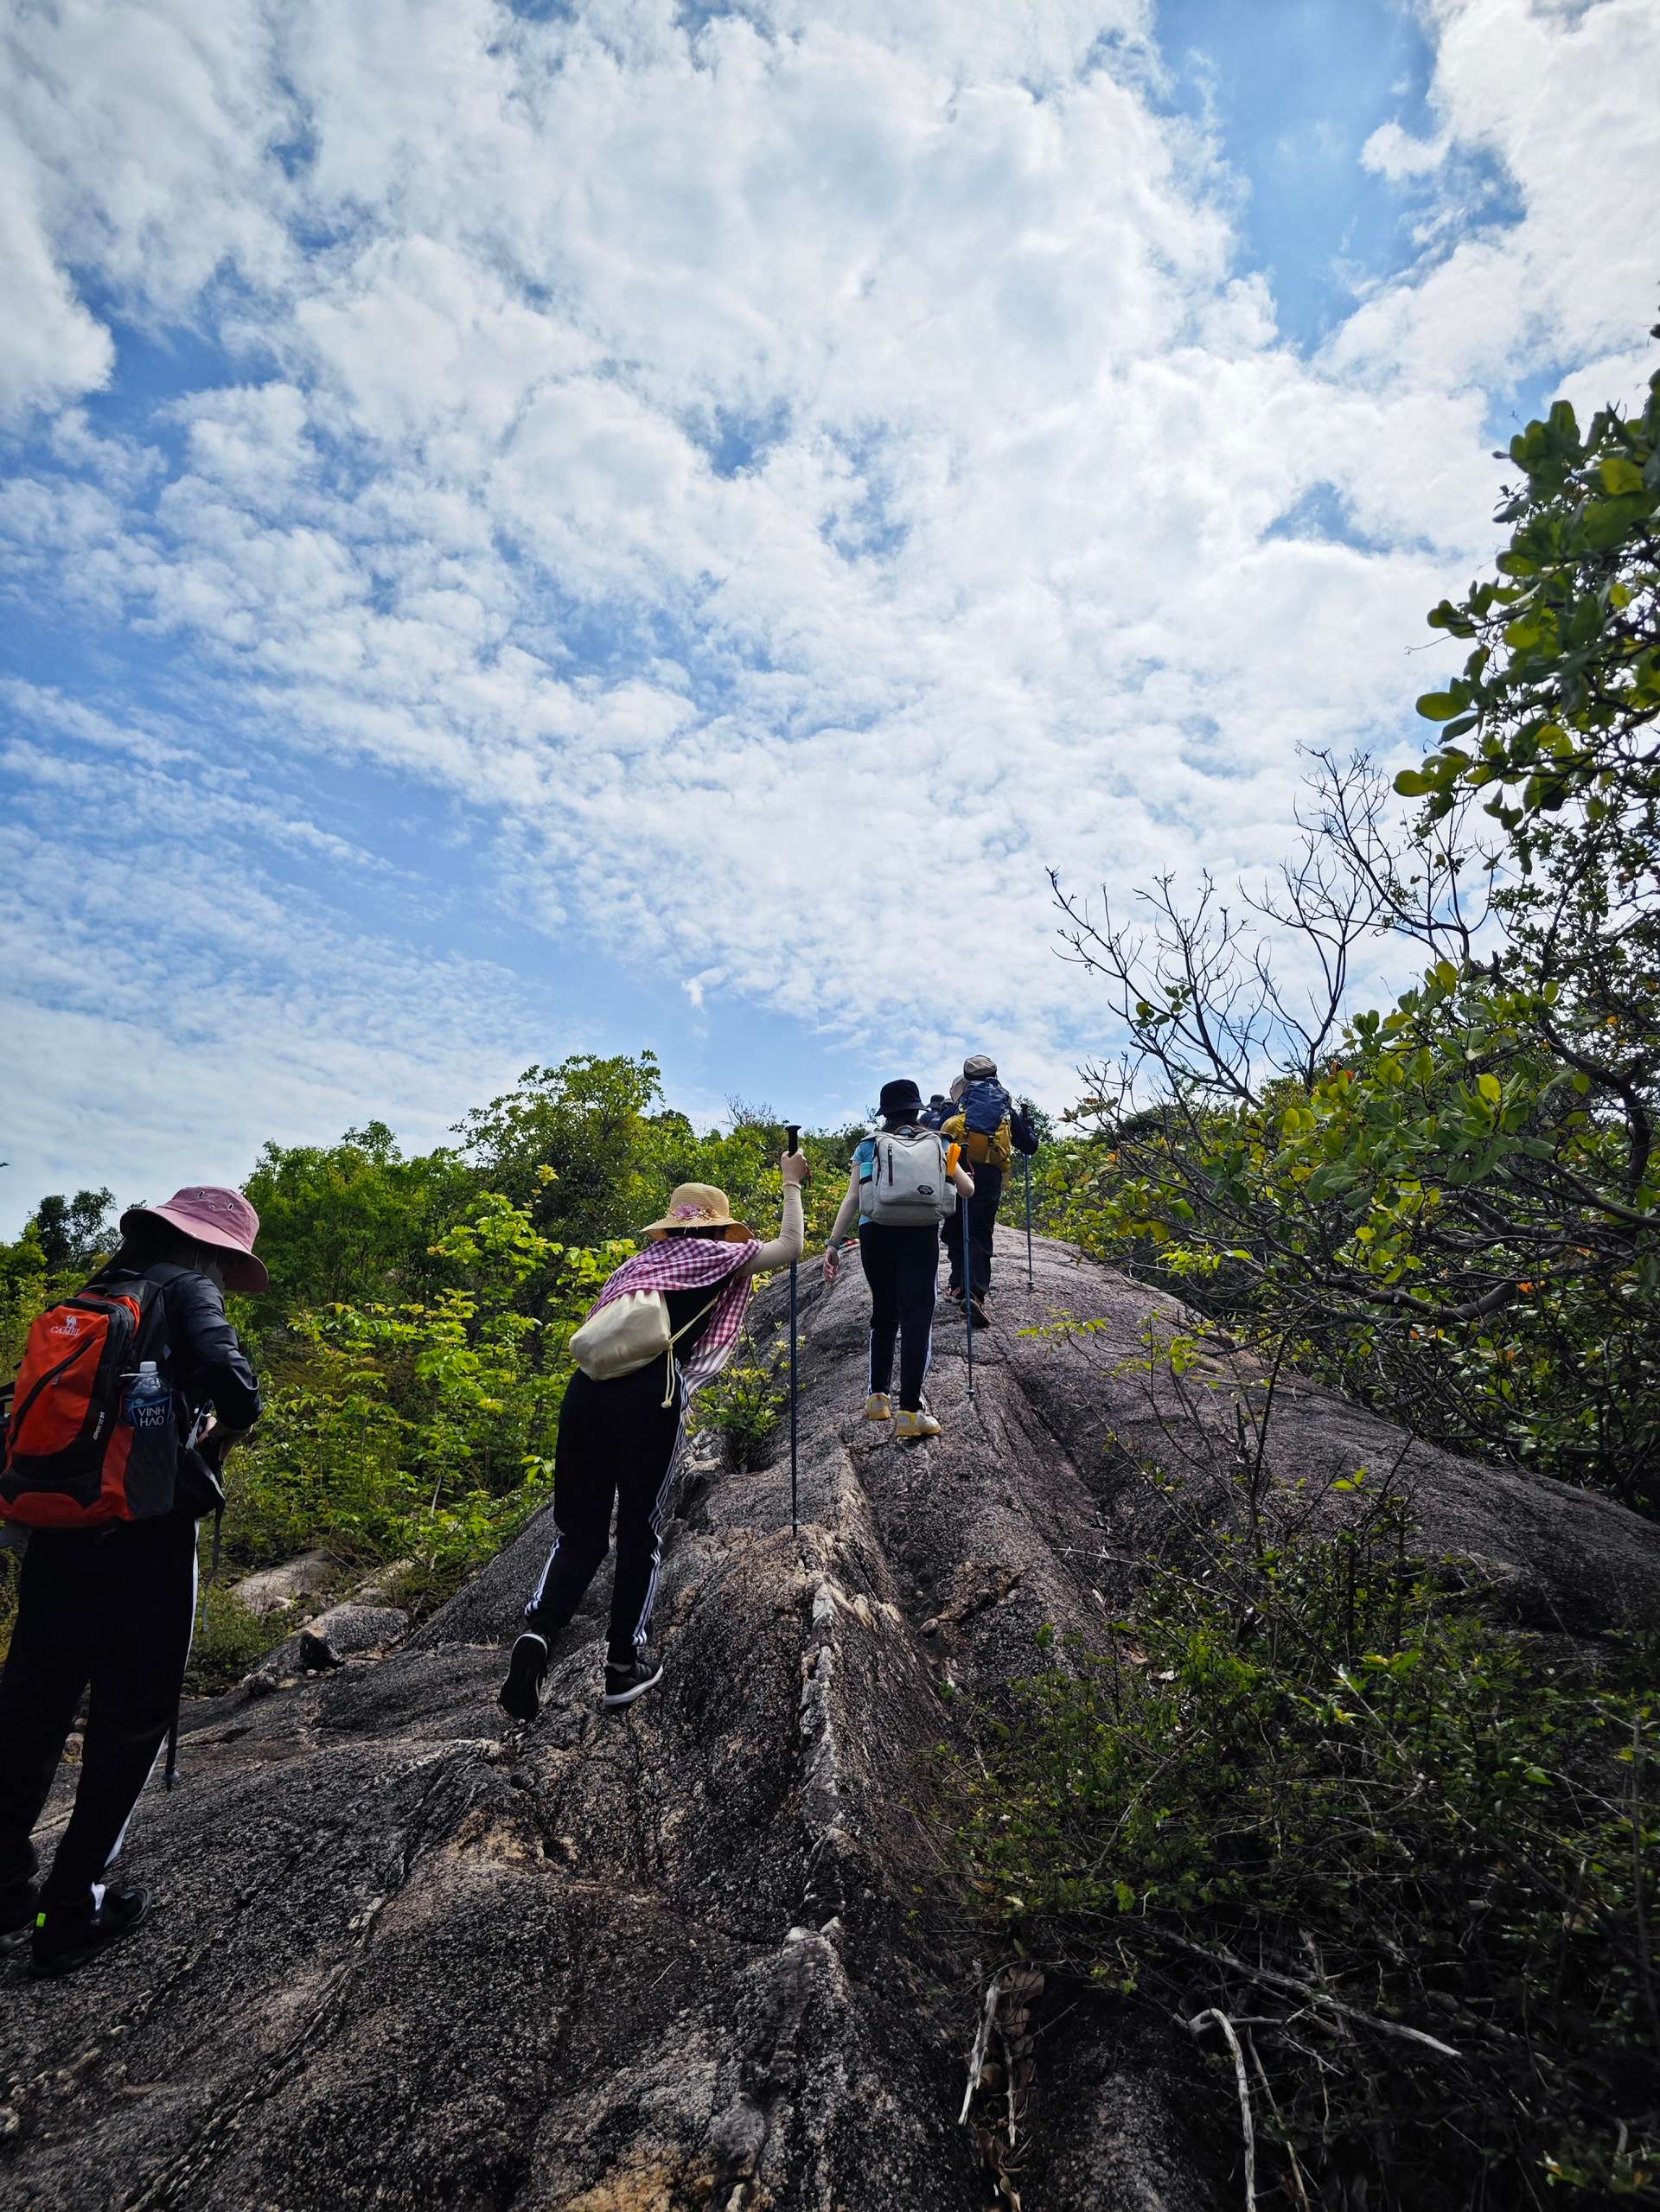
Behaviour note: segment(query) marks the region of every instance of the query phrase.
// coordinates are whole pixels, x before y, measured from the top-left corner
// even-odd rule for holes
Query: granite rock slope
[[[957,2120],[986,1974],[944,1903],[948,1869],[931,1752],[970,1699],[993,1701],[1038,1663],[1045,1624],[1089,1633],[1152,1551],[1180,1537],[1143,1463],[1184,1469],[1197,1511],[1237,1509],[1224,1475],[1237,1376],[1219,1367],[1180,1397],[1138,1367],[1145,1325],[1181,1318],[1143,1288],[1040,1241],[1030,1293],[1012,1238],[1003,1246],[996,1327],[978,1344],[971,1406],[960,1335],[942,1327],[930,1387],[945,1437],[910,1449],[862,1419],[865,1296],[855,1266],[833,1288],[803,1269],[799,1531],[791,1533],[786,1437],[759,1471],[733,1472],[705,1446],[685,1469],[660,1602],[664,1685],[620,1716],[597,1711],[603,1615],[591,1606],[554,1652],[541,1719],[509,1730],[493,1701],[518,1612],[548,1539],[537,1524],[402,1646],[254,1698],[239,1692],[189,1712],[180,1790],[145,1796],[123,1869],[155,1893],[152,1924],[97,1965],[59,1986],[0,1981],[0,2196],[51,2209],[457,2207],[463,2212],[968,2212],[993,2202],[982,2132]],[[1363,1464],[1409,1487],[1427,1546],[1499,1586],[1517,1616],[1580,1632],[1660,1614],[1660,1532],[1597,1500],[1433,1453],[1321,1392],[1287,1387],[1270,1444],[1274,1478],[1322,1514],[1343,1505],[1324,1485]],[[1223,2200],[1225,2182],[1191,2116],[1213,2100],[1191,2047],[1137,2014],[1041,2002],[1020,2188],[1027,2212],[1193,2212]],[[750,1327],[764,1348],[782,1326],[782,1284],[759,1297]]]

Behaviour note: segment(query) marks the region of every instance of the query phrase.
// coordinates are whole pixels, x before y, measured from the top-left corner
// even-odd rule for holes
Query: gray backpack
[[[956,1192],[946,1172],[946,1142],[932,1130],[919,1127],[878,1132],[873,1139],[874,1160],[865,1186],[863,1212],[871,1221],[884,1226],[936,1226],[956,1208]]]

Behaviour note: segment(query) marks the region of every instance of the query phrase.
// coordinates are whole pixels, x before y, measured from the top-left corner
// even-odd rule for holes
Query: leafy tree
[[[46,1302],[48,1272],[46,1254],[35,1224],[31,1220],[15,1243],[0,1243],[0,1389],[9,1383],[21,1360],[29,1327]]]
[[[651,1152],[647,1113],[661,1094],[656,1057],[648,1051],[638,1056],[572,1055],[555,1068],[530,1067],[515,1088],[469,1113],[456,1129],[485,1185],[527,1208],[539,1230],[575,1244],[592,1242],[622,1233],[627,1224],[650,1219],[645,1163]]]
[[[44,1195],[35,1211],[34,1225],[48,1273],[54,1275],[86,1266],[113,1248],[117,1232],[109,1218],[114,1202],[112,1192],[106,1188],[80,1189],[72,1200],[61,1195]]]
[[[374,1120],[329,1147],[265,1145],[245,1189],[260,1216],[259,1251],[271,1276],[271,1297],[251,1311],[254,1325],[265,1330],[300,1309],[367,1297],[389,1298],[416,1291],[434,1279],[429,1249],[479,1191],[478,1178],[454,1152],[443,1150],[405,1160],[386,1125]]]
[[[1117,1071],[1096,1070],[1081,1118],[1099,1133],[1070,1209],[1100,1243],[1147,1254],[1214,1310],[1451,1443],[1506,1454],[1651,1507],[1660,1421],[1660,1186],[1652,1140],[1660,1069],[1656,713],[1660,705],[1660,569],[1651,524],[1660,498],[1655,387],[1639,424],[1606,411],[1584,442],[1562,407],[1515,442],[1528,481],[1502,510],[1517,526],[1498,574],[1431,621],[1481,642],[1454,685],[1420,704],[1454,736],[1480,731],[1477,750],[1449,745],[1396,788],[1427,803],[1404,830],[1389,824],[1381,780],[1365,764],[1318,761],[1303,844],[1274,884],[1230,906],[1208,879],[1191,908],[1162,880],[1131,921],[1104,905],[1098,915],[1057,888],[1072,955],[1108,981],[1131,1045]],[[1427,965],[1392,1006],[1356,1008],[1353,979],[1371,939],[1415,946]],[[1491,845],[1475,845],[1473,808],[1484,790]]]

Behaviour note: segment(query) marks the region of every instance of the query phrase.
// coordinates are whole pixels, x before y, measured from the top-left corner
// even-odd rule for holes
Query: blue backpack
[[[971,1164],[983,1164],[989,1161],[1004,1167],[1009,1163],[1012,1151],[1010,1119],[1012,1102],[1008,1093],[993,1078],[981,1078],[970,1082],[964,1090],[959,1106],[964,1124],[963,1151]]]

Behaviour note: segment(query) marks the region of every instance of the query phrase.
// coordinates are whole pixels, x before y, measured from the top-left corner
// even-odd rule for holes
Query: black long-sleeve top
[[[223,1501],[219,1482],[201,1456],[188,1447],[208,1408],[227,1431],[246,1431],[257,1421],[263,1404],[257,1378],[226,1311],[223,1293],[205,1276],[190,1268],[158,1264],[142,1272],[144,1278],[160,1285],[164,1327],[157,1367],[173,1391],[180,1444],[179,1505],[198,1517]],[[139,1271],[112,1265],[96,1278],[97,1287],[104,1290],[137,1278]]]

